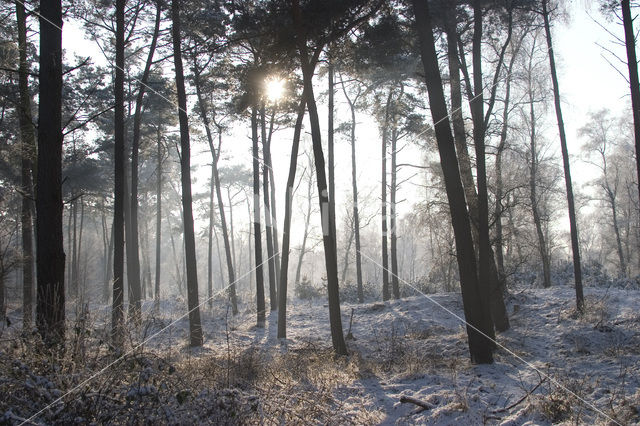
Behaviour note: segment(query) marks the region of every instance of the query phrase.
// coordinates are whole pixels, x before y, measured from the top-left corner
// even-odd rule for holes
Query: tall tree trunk
[[[533,90],[531,86],[531,68],[529,68],[530,78],[529,82],[530,124],[530,155],[531,155],[529,183],[531,208],[538,241],[538,247],[543,267],[543,285],[546,289],[551,286],[550,263],[547,246],[543,230],[538,206],[537,187],[537,165],[538,167],[536,140],[537,136],[536,131],[536,123],[533,94]]]
[[[179,113],[180,131],[182,200],[185,247],[188,303],[190,331],[190,343],[191,347],[202,346],[203,340],[200,317],[195,242],[191,187],[190,156],[190,148],[186,98],[181,52],[181,42],[180,25],[179,4],[177,0],[172,0],[172,37]]]
[[[627,62],[629,73],[629,79],[633,112],[634,132],[636,159],[636,168],[638,179],[638,194],[640,200],[640,84],[638,74],[638,64],[636,54],[636,41],[633,26],[633,20],[631,14],[629,0],[622,0],[621,5],[625,37],[625,41],[627,56]]]
[[[211,171],[209,194],[209,221],[207,233],[208,242],[207,261],[207,291],[208,297],[207,301],[209,310],[212,310],[213,306],[213,237],[215,205],[214,206],[215,188],[215,172],[212,164]]]
[[[626,276],[626,264],[623,250],[622,246],[620,229],[618,219],[616,203],[615,198],[615,193],[609,188],[607,188],[607,194],[612,212],[612,216],[615,238],[616,236],[617,250],[620,266],[620,271],[619,276],[623,277]]]
[[[471,228],[454,145],[454,140],[451,131],[438,63],[427,1],[413,0],[416,22],[420,45],[420,51],[425,73],[428,91],[430,108],[435,128],[437,142],[454,231],[463,302],[468,334],[471,359],[473,363],[493,363],[492,351],[494,346],[490,338],[493,330],[489,309],[481,292],[481,288],[478,282],[476,261],[471,232]]]
[[[327,166],[328,170],[328,175],[329,219],[330,231],[333,236],[333,251],[337,254],[337,233],[336,229],[335,178],[335,163],[334,140],[334,96],[335,92],[334,85],[334,66],[329,53],[328,64],[328,129],[327,138],[328,160]]]
[[[155,247],[155,280],[154,303],[157,310],[159,308],[160,296],[161,272],[161,263],[162,221],[161,217],[162,213],[162,198],[163,176],[163,165],[164,159],[161,130],[161,126],[159,124],[156,130],[156,141],[157,145],[156,158],[157,162],[156,175],[156,224]]]
[[[272,229],[272,219],[270,207],[269,186],[269,169],[266,163],[267,153],[270,149],[266,133],[265,111],[263,105],[260,111],[261,136],[263,147],[263,198],[265,210],[264,214],[265,218],[265,226],[267,247],[269,284],[270,304],[271,311],[277,310],[278,306],[277,301],[277,295],[274,253]]]
[[[484,107],[482,61],[481,51],[483,31],[483,14],[479,0],[475,0],[473,4],[474,16],[473,47],[473,74],[474,100],[470,104],[474,124],[473,131],[476,159],[478,198],[478,270],[479,284],[481,295],[493,314],[492,304],[496,295],[491,294],[490,270],[489,266],[490,262],[494,262],[490,255],[491,248],[490,243],[488,217],[488,197],[486,167],[486,159],[484,113]],[[492,339],[495,335],[492,327],[489,335]]]
[[[280,246],[279,241],[276,202],[276,195],[274,173],[272,164],[271,149],[270,150],[273,133],[275,118],[275,107],[274,107],[271,114],[269,127],[269,131],[267,139],[268,143],[268,148],[265,154],[264,161],[269,172],[270,198],[270,211],[272,227],[273,243],[276,284],[276,296],[278,293],[278,289],[281,273],[281,267]]]
[[[114,244],[114,234],[113,221],[111,221],[111,225],[110,229],[107,224],[106,216],[103,216],[103,227],[105,228],[106,238],[109,240],[106,246],[105,263],[105,277],[103,291],[103,299],[105,303],[109,303],[110,295],[112,288],[112,275],[113,271],[112,267]]]
[[[294,187],[300,138],[306,103],[306,94],[303,92],[297,111],[297,118],[295,123],[293,140],[292,144],[289,169],[286,187],[285,206],[285,213],[283,231],[282,254],[278,292],[280,296],[278,300],[278,325],[277,338],[286,338],[286,315],[287,295],[290,246],[290,234]],[[300,263],[299,261],[296,274],[296,284],[298,283],[300,270]],[[305,230],[305,240],[306,238],[306,228]]]
[[[351,152],[352,174],[351,172],[352,182],[353,210],[353,229],[355,238],[356,260],[356,275],[358,302],[363,304],[364,300],[364,296],[362,272],[360,232],[359,211],[358,200],[357,177],[356,148],[356,122],[355,107],[354,103],[348,95],[344,82],[341,77],[341,84],[344,95],[349,105],[351,114],[351,127],[350,132]]]
[[[33,267],[34,263],[33,242],[32,206],[33,192],[33,161],[35,157],[35,129],[32,116],[31,96],[28,83],[29,65],[27,58],[27,35],[25,5],[16,1],[16,15],[18,31],[19,71],[19,93],[20,97],[19,118],[21,146],[21,188],[22,192],[21,213],[22,244],[23,328],[28,331],[32,326],[33,306]]]
[[[220,184],[218,167],[217,165],[219,157],[213,142],[206,102],[201,92],[200,75],[200,70],[194,57],[194,81],[201,117],[204,124],[208,142],[212,156],[212,166],[215,179],[216,198],[217,198],[224,244],[229,283],[228,288],[228,293],[231,300],[233,316],[238,313],[235,277],[235,272],[227,227],[221,188]],[[221,145],[222,133],[222,127],[217,124],[218,130],[219,142],[219,146]]]
[[[311,58],[309,56],[307,41],[303,36],[302,17],[299,0],[293,0],[292,7],[293,19],[299,51],[303,76],[304,89],[310,122],[318,191],[325,257],[330,325],[333,349],[338,355],[346,355],[347,351],[343,333],[340,305],[336,246],[335,223],[335,216],[331,215],[330,199],[334,194],[328,193],[324,156],[322,146],[319,118],[313,90],[313,76],[320,52],[317,47]],[[328,170],[333,173],[331,165]]]
[[[347,244],[344,255],[344,258],[340,281],[343,285],[346,281],[346,274],[348,269],[350,253],[354,238],[353,222],[349,230],[349,235],[347,239]]]
[[[184,288],[184,282],[183,275],[181,271],[181,266],[183,262],[184,256],[184,251],[178,255],[173,234],[173,227],[171,223],[171,215],[169,211],[165,212],[169,229],[169,233],[172,251],[173,256],[177,283],[180,295],[184,295],[183,286]],[[183,249],[185,244],[182,244]]]
[[[398,134],[396,125],[395,108],[394,110],[393,126],[391,134],[391,176],[390,199],[390,246],[392,281],[392,289],[394,299],[400,299],[399,282],[399,277],[397,249],[396,216],[397,173],[397,142]]]
[[[139,322],[141,313],[141,299],[143,295],[140,278],[141,274],[139,250],[138,195],[138,177],[141,118],[142,106],[155,51],[159,32],[161,17],[161,8],[157,3],[154,30],[152,39],[136,98],[135,109],[133,120],[133,133],[131,149],[131,187],[129,205],[130,213],[130,232],[127,239],[127,277],[133,298],[130,302],[130,311],[135,322]]]
[[[495,164],[496,182],[496,201],[494,215],[495,216],[496,228],[495,244],[496,248],[496,262],[498,277],[500,283],[500,287],[504,289],[506,277],[504,262],[504,253],[503,234],[502,217],[503,213],[502,208],[502,203],[504,187],[502,172],[502,162],[503,154],[506,148],[508,132],[510,107],[512,73],[514,64],[518,54],[524,34],[522,35],[513,51],[506,71],[505,94],[502,116],[502,126],[500,136],[500,140],[497,148]]]
[[[511,18],[509,18],[509,34],[501,50],[493,81],[491,96],[486,113],[478,109],[478,105],[483,106],[473,95],[475,91],[471,84],[466,64],[462,43],[456,31],[456,25],[455,14],[448,13],[445,23],[445,29],[447,33],[448,53],[448,60],[451,78],[452,120],[455,141],[461,177],[467,200],[472,226],[472,236],[479,255],[480,249],[480,203],[473,176],[471,161],[467,147],[465,126],[462,111],[462,99],[460,71],[464,73],[474,125],[475,138],[482,135],[482,143],[484,147],[484,136],[490,115],[494,104],[498,80],[505,53],[511,38]],[[499,278],[492,247],[489,243],[488,250],[488,273],[487,290],[493,322],[497,331],[506,331],[509,327],[509,322],[504,303],[504,284]],[[479,67],[477,79],[482,82],[481,55],[482,27],[481,12],[479,9],[478,30],[474,30],[475,50],[473,56],[474,60],[473,67]],[[456,54],[456,44],[459,44],[459,55]],[[484,185],[486,189],[486,175],[485,173]],[[487,219],[488,217],[488,200],[487,202]],[[474,70],[474,80],[477,74]]]
[[[316,167],[312,167],[310,171],[309,179],[307,189],[307,211],[305,217],[305,222],[303,234],[303,238],[301,246],[299,253],[297,265],[296,270],[295,283],[296,287],[300,282],[301,278],[301,270],[303,262],[303,258],[307,251],[306,245],[308,240],[310,225],[310,221],[312,210],[312,189],[313,185],[312,174]],[[313,163],[312,159],[309,159],[310,167]]]
[[[260,180],[258,140],[258,127],[257,108],[253,106],[251,112],[252,145],[253,167],[253,213],[254,235],[254,250],[256,278],[257,314],[257,327],[264,327],[265,321],[265,300],[263,268],[261,233],[260,214]]]
[[[233,217],[233,205],[231,193],[231,187],[227,185],[227,197],[229,212],[229,232],[230,240],[232,255],[232,259],[234,271],[237,271],[237,261],[235,243],[235,235]]]
[[[78,294],[78,259],[77,236],[78,232],[77,221],[77,205],[78,199],[75,199],[72,203],[71,207],[73,228],[72,229],[72,249],[71,276],[71,287],[69,292],[71,297],[77,302]]]
[[[313,71],[308,67],[304,67],[307,71],[305,78],[305,86],[307,94],[307,103],[311,125],[314,155],[320,208],[323,231],[323,238],[327,277],[330,323],[333,348],[338,355],[346,355],[347,351],[343,333],[340,309],[339,290],[335,233],[334,217],[330,214],[329,201],[326,182],[324,158],[322,150],[320,129],[317,110],[312,85],[312,79]]]
[[[78,250],[76,260],[76,283],[78,296],[80,297],[79,302],[84,303],[85,301],[84,299],[85,293],[84,294],[85,287],[80,285],[80,273],[82,262],[81,263],[82,255],[82,237],[84,225],[84,208],[85,210],[83,198],[81,195],[79,199],[80,203],[80,224],[78,234]],[[83,278],[84,283],[86,279],[86,274]]]
[[[37,288],[36,321],[39,332],[46,343],[53,346],[57,344],[64,345],[65,321],[65,303],[64,280],[65,256],[63,245],[62,214],[63,210],[61,169],[63,140],[61,120],[62,70],[62,12],[61,1],[51,0],[40,4],[40,44],[38,154],[37,169],[36,227],[37,267]]]
[[[383,285],[382,289],[383,301],[390,300],[389,279],[387,237],[387,153],[389,117],[393,92],[390,87],[386,103],[383,127],[381,154],[382,169],[381,198],[382,239],[382,267]]]
[[[576,298],[576,304],[578,312],[583,312],[584,308],[584,302],[579,244],[577,224],[571,176],[568,150],[562,114],[559,87],[556,71],[554,54],[547,7],[547,0],[542,0],[544,22],[551,74],[553,85],[554,100],[563,160],[568,207],[573,258]]]

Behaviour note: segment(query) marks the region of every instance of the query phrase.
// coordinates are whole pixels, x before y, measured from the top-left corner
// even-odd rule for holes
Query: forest
[[[636,47],[640,2],[625,0],[1,0],[0,13],[0,424],[640,424],[640,88]],[[570,39],[572,55],[565,61],[558,46]],[[589,77],[596,66],[607,70],[598,80]]]

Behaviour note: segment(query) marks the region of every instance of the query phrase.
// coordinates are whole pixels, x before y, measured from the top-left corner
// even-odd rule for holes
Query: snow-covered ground
[[[158,314],[146,313],[140,334],[131,338],[132,344],[148,338],[144,346],[132,352],[145,359],[126,368],[137,386],[123,379],[114,391],[104,383],[125,365],[116,363],[67,396],[59,411],[78,409],[78,397],[102,392],[114,400],[111,406],[95,402],[94,409],[118,406],[117,399],[125,400],[128,408],[141,404],[147,420],[160,423],[215,423],[224,417],[197,411],[213,399],[231,415],[224,421],[243,423],[288,423],[423,424],[638,424],[640,420],[640,290],[586,287],[586,315],[576,316],[573,288],[564,286],[547,289],[513,289],[507,302],[512,328],[497,337],[499,347],[493,365],[472,365],[469,361],[464,325],[441,307],[462,315],[461,297],[454,293],[412,297],[397,301],[341,306],[346,335],[352,322],[348,357],[335,357],[331,350],[327,305],[320,301],[293,301],[289,306],[287,341],[276,339],[276,313],[268,314],[265,329],[255,328],[255,312],[245,306],[235,318],[218,300],[212,310],[202,309],[205,346],[196,350],[187,349],[188,322],[183,316],[186,303],[177,300],[163,303]],[[53,396],[36,400],[28,413],[24,407],[11,407],[9,399],[0,408],[10,422],[29,417],[57,395],[65,393],[82,380],[52,378],[50,374],[29,386],[54,388]],[[91,321],[95,340],[107,333],[108,311],[92,309]],[[9,349],[5,343],[0,354],[3,360],[19,354],[20,349]],[[0,385],[15,387],[21,373],[14,373]],[[85,350],[84,357],[98,359],[99,343],[96,349]],[[23,358],[15,369],[37,369]],[[49,411],[39,421],[61,420]],[[165,406],[161,416],[149,394]],[[4,329],[3,342],[11,341],[11,329]],[[26,379],[46,376],[29,372]],[[77,415],[78,422],[88,421],[90,417]],[[133,413],[124,419],[142,420]],[[97,361],[92,373],[105,365]],[[177,371],[169,380],[167,373],[171,368]],[[112,421],[121,422],[124,417],[114,415]],[[90,377],[87,370],[77,376]]]

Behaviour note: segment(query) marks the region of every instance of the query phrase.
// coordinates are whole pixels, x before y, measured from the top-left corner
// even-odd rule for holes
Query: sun
[[[271,102],[276,102],[281,99],[284,95],[285,91],[284,84],[284,80],[276,77],[272,77],[265,80],[265,90],[267,99]]]

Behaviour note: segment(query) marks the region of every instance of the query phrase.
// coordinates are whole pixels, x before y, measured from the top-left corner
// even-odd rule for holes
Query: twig
[[[544,378],[532,389],[526,393],[523,397],[514,403],[507,407],[492,412],[493,414],[497,414],[505,412],[510,410],[521,403],[529,397],[534,392],[535,392],[540,385],[546,381],[546,378]]]

